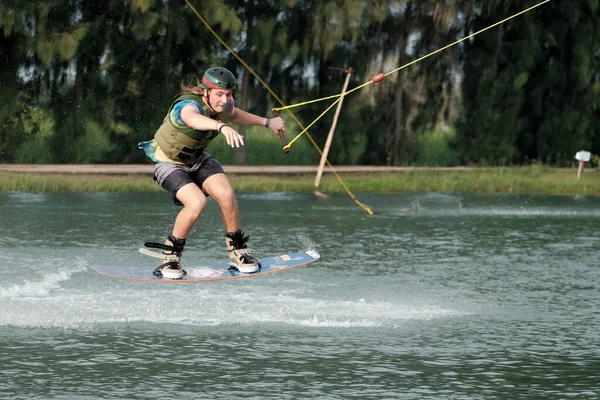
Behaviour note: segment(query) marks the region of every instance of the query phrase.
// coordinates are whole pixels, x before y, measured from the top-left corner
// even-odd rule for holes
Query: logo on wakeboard
[[[217,270],[207,267],[199,267],[201,268],[196,268],[188,270],[187,271],[187,275],[190,277],[204,278],[207,277],[218,277],[222,275],[225,271],[226,270]]]
[[[277,270],[285,268],[287,268],[287,266],[285,265],[269,265],[269,269],[272,270]]]

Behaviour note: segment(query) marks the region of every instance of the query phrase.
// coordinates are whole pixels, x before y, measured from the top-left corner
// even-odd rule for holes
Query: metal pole
[[[350,76],[352,72],[352,68],[350,67],[346,70],[347,74],[346,77],[341,94],[342,95],[336,109],[333,120],[323,151],[314,184],[317,189],[319,186],[323,171],[324,166],[333,137],[336,125],[344,98],[343,94],[345,93],[349,82]]]

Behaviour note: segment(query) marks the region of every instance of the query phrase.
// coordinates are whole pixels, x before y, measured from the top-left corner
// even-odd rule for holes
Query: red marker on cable
[[[378,83],[382,81],[385,77],[385,74],[383,73],[379,73],[372,78],[372,82],[374,83]]]

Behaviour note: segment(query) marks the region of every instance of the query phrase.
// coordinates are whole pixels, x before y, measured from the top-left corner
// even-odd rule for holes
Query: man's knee
[[[236,205],[236,199],[235,194],[233,190],[225,190],[220,193],[219,192],[218,198],[214,198],[219,204],[222,208],[231,207]]]
[[[201,198],[198,197],[187,201],[184,205],[186,211],[190,213],[191,215],[197,219],[200,216],[207,204],[207,200],[205,197]]]

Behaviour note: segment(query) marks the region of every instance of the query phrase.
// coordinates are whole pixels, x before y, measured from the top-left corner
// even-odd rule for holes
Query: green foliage
[[[89,120],[85,123],[84,134],[78,138],[76,142],[75,161],[79,163],[98,163],[105,162],[104,156],[111,143],[110,136],[110,132],[105,125],[93,120]]]
[[[597,40],[600,30],[599,0],[554,1],[390,76],[382,82],[357,91],[346,98],[328,158],[335,164],[488,165],[526,164],[534,160],[555,165],[571,165],[574,152],[583,148],[600,155],[600,88]],[[135,144],[151,138],[179,89],[179,82],[189,75],[200,75],[207,66],[222,64],[241,75],[243,67],[211,34],[185,2],[149,0],[102,1],[86,0],[49,0],[41,3],[18,0],[0,3],[0,88],[5,101],[0,103],[0,162],[145,162]],[[204,0],[192,2],[206,21],[287,104],[339,93],[346,74],[328,68],[354,68],[350,89],[370,80],[378,72],[386,72],[531,6],[530,0],[460,0],[445,2],[331,0],[323,1],[283,1]],[[250,164],[316,164],[320,155],[306,137],[300,138],[286,156],[275,136],[261,128],[248,129],[246,161]],[[248,111],[265,117],[277,103],[255,78],[249,80]],[[292,110],[306,126],[327,107],[321,102]],[[319,145],[323,146],[333,117],[333,110],[309,130]],[[235,151],[219,139],[208,148],[225,164],[233,163]],[[288,120],[288,139],[301,131],[292,119]]]
[[[137,28],[133,32],[135,39],[138,41],[150,40],[154,33],[155,29],[157,25],[160,21],[160,14],[155,12],[143,12],[139,13],[134,13],[134,24]]]
[[[4,3],[0,3],[0,26],[6,35],[11,35],[15,28],[17,21],[17,13],[16,13],[6,5]]]
[[[342,165],[355,165],[360,164],[364,155],[364,149],[367,147],[369,135],[365,131],[352,128],[348,129],[346,124],[336,126],[335,135],[331,147],[336,151],[330,151],[328,158],[332,163]]]
[[[425,129],[420,132],[415,142],[415,148],[413,152],[417,157],[413,160],[414,165],[425,166],[450,167],[458,165],[458,156],[457,152],[453,147],[456,137],[456,132],[450,128],[445,128]]]
[[[514,80],[514,89],[516,90],[520,90],[527,82],[529,78],[529,73],[525,71],[519,74]]]
[[[55,160],[50,148],[51,143],[55,134],[55,121],[52,113],[48,110],[33,106],[29,103],[30,99],[24,95],[19,95],[14,98],[14,102],[5,104],[7,108],[0,108],[0,119],[3,123],[3,131],[0,137],[0,162],[17,163],[51,163]]]
[[[150,8],[150,7],[154,5],[154,0],[132,0],[131,3],[131,10],[134,11],[138,10],[142,13],[143,13],[147,12]]]
[[[51,113],[46,110],[35,108],[26,108],[20,118],[24,139],[22,144],[15,150],[15,162],[20,163],[53,163],[54,159],[53,155],[50,151],[50,143],[55,133],[55,122]]]
[[[551,3],[523,19],[523,23],[514,22],[493,34],[477,37],[467,46],[465,67],[466,79],[463,86],[466,111],[458,130],[458,145],[464,162],[494,165],[505,165],[525,163],[533,159],[561,166],[570,165],[573,153],[581,148],[598,149],[598,114],[599,94],[595,87],[597,83],[598,58],[594,43],[600,28],[597,15],[591,15],[580,11],[587,1],[580,1]],[[478,17],[484,26],[504,8],[493,4]],[[525,7],[525,2],[520,1],[513,8]],[[495,35],[498,41],[486,40]]]
[[[46,38],[41,38],[37,44],[36,51],[41,60],[43,64],[50,64],[55,54],[55,47],[50,40]]]

